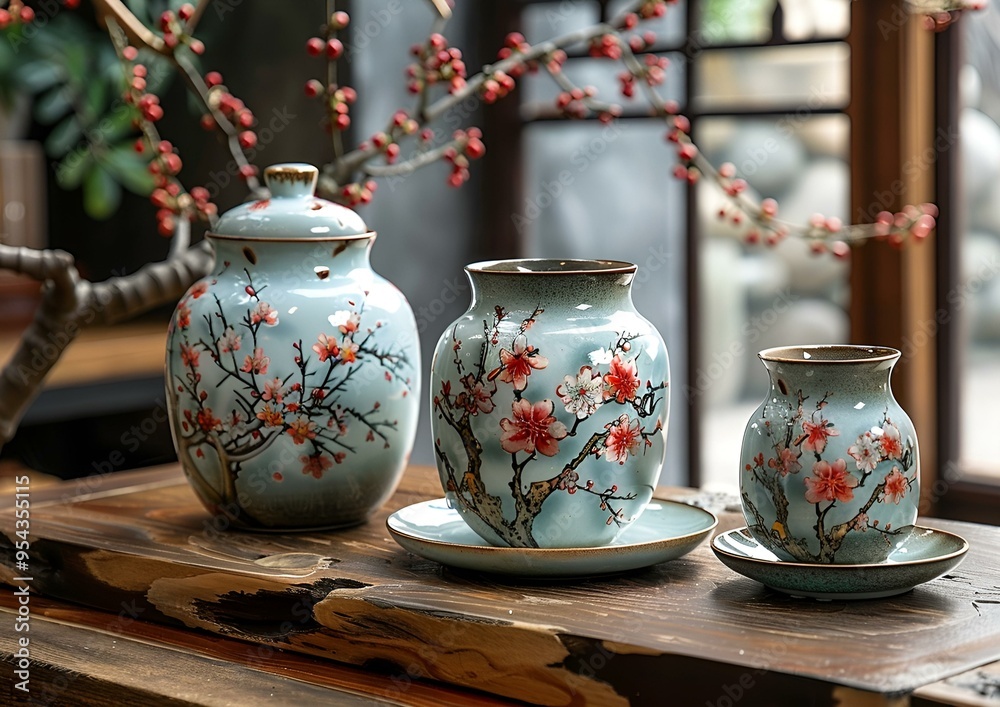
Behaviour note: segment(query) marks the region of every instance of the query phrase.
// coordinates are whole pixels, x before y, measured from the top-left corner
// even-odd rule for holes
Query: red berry
[[[71,10],[78,9],[80,2],[80,0],[64,0],[64,5],[67,9]]]
[[[160,27],[164,30],[169,30],[170,26],[174,19],[174,13],[170,11],[164,11],[160,16]]]
[[[4,9],[0,9],[0,29],[4,29],[10,24],[11,20],[11,16],[8,10]]]
[[[222,84],[223,78],[220,72],[216,71],[211,71],[206,74],[204,78],[206,85],[210,87],[216,86]]]
[[[329,59],[338,59],[343,53],[344,49],[344,44],[338,39],[334,38],[327,41],[326,46],[326,54]]]
[[[142,111],[145,118],[151,122],[155,122],[159,120],[163,117],[163,109],[157,104],[150,104]]]
[[[202,128],[206,130],[213,130],[216,126],[215,120],[211,114],[206,114],[201,117],[200,122]]]
[[[168,237],[173,235],[175,228],[175,218],[169,217],[160,221],[158,225],[158,231],[163,236]]]
[[[254,116],[249,110],[245,110],[240,113],[237,121],[240,126],[244,128],[248,128],[252,126],[254,122]]]
[[[394,142],[386,147],[386,152],[387,162],[392,163],[395,161],[399,154],[400,150],[399,145]]]
[[[169,48],[172,49],[176,48],[178,46],[179,42],[177,35],[170,33],[165,33],[163,37],[164,44]]]
[[[166,167],[169,172],[176,175],[182,168],[182,162],[180,157],[176,154],[170,154],[165,156]]]
[[[324,50],[325,43],[320,37],[312,37],[307,41],[306,48],[307,54],[311,56],[319,56]]]
[[[26,6],[22,6],[20,13],[20,18],[23,23],[29,23],[34,20],[35,16],[34,10],[30,7]]]
[[[147,70],[145,66],[141,64],[135,64],[132,68],[133,75],[137,77],[144,78],[147,76]]]
[[[335,120],[335,124],[336,128],[340,130],[344,130],[349,126],[351,121],[349,116],[345,114],[339,114]]]
[[[171,142],[166,140],[161,140],[157,146],[157,149],[160,154],[167,154],[173,151],[173,146]]]
[[[131,61],[135,61],[138,55],[138,50],[133,46],[126,46],[122,51],[122,55],[126,60]]]
[[[194,6],[189,3],[185,3],[178,9],[177,13],[178,17],[182,20],[187,21],[193,16],[195,10]]]
[[[305,83],[305,93],[307,97],[315,97],[321,93],[324,89],[323,83],[315,79],[311,79]]]
[[[333,13],[330,24],[334,29],[338,30],[343,29],[348,26],[350,19],[349,14],[341,10]]]
[[[470,138],[466,145],[465,150],[466,155],[471,159],[480,159],[485,153],[486,149],[484,144],[479,138]]]
[[[200,186],[196,186],[190,190],[190,194],[196,202],[203,202],[207,201],[210,197],[208,190],[204,187]]]
[[[205,50],[205,46],[203,42],[197,39],[191,39],[188,43],[189,49],[194,53],[198,55],[202,55]]]
[[[352,88],[346,86],[340,89],[344,97],[344,101],[350,104],[354,103],[357,97],[357,92]]]
[[[240,176],[245,179],[249,179],[257,175],[258,171],[257,167],[253,165],[248,165],[241,166],[240,171]]]
[[[248,149],[254,147],[257,143],[257,136],[253,131],[247,130],[239,134],[238,138],[240,146],[244,149]]]
[[[144,152],[145,146],[142,138],[136,140],[134,144],[134,148],[135,152],[140,153],[140,154]]]
[[[151,203],[158,208],[163,209],[171,205],[171,201],[167,192],[163,189],[155,189],[150,196]]]

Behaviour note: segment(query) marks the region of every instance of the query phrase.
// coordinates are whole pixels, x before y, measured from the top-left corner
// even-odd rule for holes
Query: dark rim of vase
[[[897,360],[901,355],[901,351],[890,347],[863,345],[845,345],[803,345],[775,347],[759,351],[758,356],[762,361],[799,364],[812,364],[817,363],[836,364],[874,363]]]
[[[590,275],[613,274],[634,274],[637,270],[637,265],[625,261],[607,260],[539,258],[537,259],[507,259],[475,262],[464,267],[467,272],[479,274],[518,275]]]
[[[272,242],[316,243],[321,242],[345,242],[365,240],[375,241],[378,232],[369,231],[363,234],[357,234],[330,236],[300,236],[288,237],[244,235],[222,234],[206,232],[205,236],[209,239],[239,241]]]

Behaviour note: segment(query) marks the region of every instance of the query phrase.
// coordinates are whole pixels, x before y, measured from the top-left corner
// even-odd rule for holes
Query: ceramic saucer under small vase
[[[388,516],[387,527],[392,537],[406,550],[451,567],[535,579],[586,577],[617,573],[649,566],[681,557],[696,548],[719,523],[710,511],[682,503],[655,499],[647,505],[639,518],[610,545],[585,548],[551,548],[543,549],[490,546],[468,526],[457,511],[449,507],[446,500],[442,498],[410,505]]]
[[[746,527],[721,533],[712,540],[712,548],[718,558],[732,570],[778,591],[797,597],[808,597],[824,600],[876,599],[903,593],[937,578],[951,570],[961,562],[969,547],[968,542],[956,534],[915,525],[912,532],[894,548],[885,562],[870,564],[836,564],[802,563],[780,560],[752,537]]]

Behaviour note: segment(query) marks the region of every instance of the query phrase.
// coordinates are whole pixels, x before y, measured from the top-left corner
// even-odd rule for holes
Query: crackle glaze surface
[[[750,419],[743,440],[740,481],[743,512],[753,537],[782,560],[827,563],[874,563],[884,561],[899,541],[907,537],[916,519],[919,497],[919,455],[913,423],[892,396],[889,380],[899,352],[894,349],[857,346],[819,346],[770,349],[759,354],[771,378],[769,395]]]
[[[168,339],[167,380],[171,426],[178,455],[191,484],[208,509],[240,528],[281,530],[344,526],[359,523],[388,498],[401,476],[413,444],[419,406],[419,350],[414,316],[401,292],[369,267],[369,254],[375,236],[353,212],[312,196],[316,168],[283,164],[264,173],[273,197],[238,208],[221,219],[218,233],[208,235],[217,253],[214,272],[188,289],[172,317]],[[311,174],[312,179],[274,179],[296,168]],[[246,224],[254,221],[264,224],[258,236]]]
[[[669,401],[667,350],[656,329],[636,312],[629,293],[636,266],[614,261],[524,260],[474,264],[466,268],[474,290],[471,308],[445,331],[436,347],[431,380],[432,427],[439,471],[447,499],[474,531],[493,545],[521,547],[590,547],[608,544],[637,518],[650,499],[664,460]]]

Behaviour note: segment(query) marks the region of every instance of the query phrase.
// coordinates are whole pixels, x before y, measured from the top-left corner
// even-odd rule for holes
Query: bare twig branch
[[[71,255],[60,250],[40,250],[0,245],[0,268],[24,274],[44,283],[42,299],[33,321],[23,335],[18,347],[0,374],[0,445],[10,440],[28,407],[40,391],[42,383],[65,349],[83,328],[96,323],[112,324],[162,304],[176,302],[192,283],[209,272],[213,260],[211,250],[205,241],[161,262],[149,263],[132,275],[112,278],[104,282],[94,284],[80,278]],[[189,228],[186,219],[179,219],[179,228]]]

